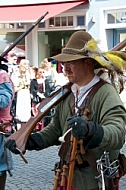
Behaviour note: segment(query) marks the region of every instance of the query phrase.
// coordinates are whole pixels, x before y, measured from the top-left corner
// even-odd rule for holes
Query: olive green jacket
[[[99,159],[105,150],[106,150],[110,151],[110,159],[113,160],[117,158],[119,152],[123,145],[125,141],[125,137],[126,115],[126,111],[120,98],[113,86],[107,83],[100,87],[100,88],[94,96],[90,103],[89,108],[90,112],[89,116],[90,120],[95,122],[99,124],[103,127],[104,133],[104,135],[101,143],[100,146],[92,150],[97,160],[98,159]],[[71,116],[70,101],[70,94],[66,99],[61,102],[56,108],[56,112],[51,122],[43,131],[39,132],[44,142],[44,144],[45,148],[54,145],[58,145],[59,143],[58,138],[64,134],[67,130],[68,128],[67,123],[67,119]],[[73,183],[76,188],[76,190],[89,190],[98,187],[98,185],[93,172],[92,168],[88,167],[80,169],[75,169],[74,174]]]

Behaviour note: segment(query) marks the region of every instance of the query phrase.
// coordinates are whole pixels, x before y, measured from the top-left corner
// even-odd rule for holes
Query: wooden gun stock
[[[71,90],[71,83],[68,83],[56,91],[52,96],[45,99],[41,102],[38,108],[38,114],[34,117],[30,117],[30,118],[25,124],[24,123],[20,129],[7,138],[7,140],[12,139],[14,139],[16,141],[16,145],[19,150],[23,153],[25,153],[25,148],[27,141],[27,140],[29,136],[32,132],[37,123],[50,111],[50,109],[56,105],[64,99],[70,94]]]

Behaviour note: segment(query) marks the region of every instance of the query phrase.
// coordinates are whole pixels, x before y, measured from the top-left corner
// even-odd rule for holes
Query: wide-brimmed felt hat
[[[85,59],[90,58],[94,59],[96,64],[96,68],[105,68],[109,70],[115,70],[119,72],[122,72],[125,68],[126,70],[126,53],[119,51],[111,51],[103,52],[98,46],[99,40],[95,40],[88,32],[84,31],[80,30],[82,31],[77,31],[72,34],[65,47],[63,48],[61,53],[57,55],[50,57],[49,60],[52,59],[62,62],[67,62],[80,59]]]
[[[63,47],[61,54],[59,54],[50,58],[54,59],[58,61],[65,62],[66,62],[74,60],[82,59],[83,58],[87,58],[89,57],[86,51],[83,49],[86,43],[92,39],[92,36],[88,33],[84,31],[78,31],[74,33],[73,33],[65,47],[64,49]]]

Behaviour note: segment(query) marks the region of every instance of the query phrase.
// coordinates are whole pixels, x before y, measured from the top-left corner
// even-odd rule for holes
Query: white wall
[[[114,0],[91,0],[87,16],[88,16],[88,23],[87,30],[92,34],[95,39],[99,39],[101,42],[101,47],[105,50],[112,48],[112,43],[113,41],[112,36],[112,32],[111,28],[109,29],[111,30],[106,32],[106,21],[105,12],[109,10],[118,9],[116,10],[122,9],[122,8],[126,10],[126,0],[120,0],[122,1]],[[96,22],[92,22],[92,16],[94,17],[95,21]],[[125,27],[125,23],[120,26],[121,28],[124,27]]]

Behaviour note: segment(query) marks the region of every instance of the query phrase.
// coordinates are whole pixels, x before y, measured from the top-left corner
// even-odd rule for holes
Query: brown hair
[[[40,68],[45,69],[45,67],[46,67],[48,63],[50,63],[46,57],[40,64]]]

